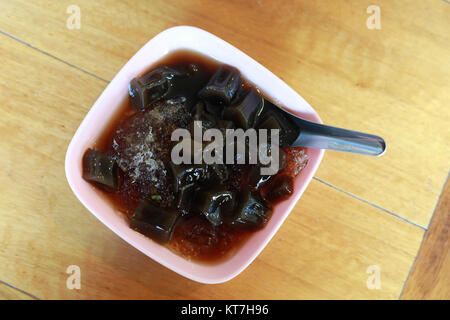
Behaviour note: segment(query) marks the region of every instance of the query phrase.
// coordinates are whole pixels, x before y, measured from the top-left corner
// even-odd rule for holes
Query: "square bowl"
[[[260,89],[267,98],[278,105],[289,107],[289,111],[311,121],[322,123],[318,115],[310,105],[298,94],[280,79],[253,59],[223,40],[201,29],[187,26],[178,26],[166,30],[160,33],[143,46],[125,65],[109,84],[87,114],[73,137],[66,153],[65,168],[67,180],[74,193],[88,210],[110,229],[127,242],[154,260],[185,277],[201,283],[220,283],[230,280],[244,270],[259,254],[278,230],[310,182],[322,159],[324,151],[317,149],[306,149],[309,160],[307,165],[294,181],[294,192],[288,199],[275,206],[272,216],[265,227],[253,233],[241,247],[234,254],[224,261],[217,264],[203,264],[188,260],[174,253],[164,246],[131,229],[126,217],[115,209],[100,192],[82,178],[82,158],[85,150],[93,145],[128,94],[128,85],[131,79],[141,74],[168,54],[180,50],[190,50],[237,68],[246,79]]]

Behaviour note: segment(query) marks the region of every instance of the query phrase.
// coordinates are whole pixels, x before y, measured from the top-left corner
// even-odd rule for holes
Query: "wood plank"
[[[331,152],[327,153],[317,175],[328,182],[425,227],[427,227],[449,168],[450,148],[448,144],[450,116],[447,105],[450,97],[450,67],[448,63],[449,50],[450,6],[443,1],[410,2],[381,0],[377,2],[381,9],[381,30],[370,30],[365,26],[368,15],[365,9],[373,2],[356,0],[343,2],[317,1],[284,1],[282,6],[279,2],[257,1],[210,1],[200,0],[171,2],[155,1],[149,3],[130,1],[78,1],[82,16],[80,31],[66,29],[67,7],[72,1],[5,1],[0,4],[0,29],[31,43],[45,51],[107,79],[111,79],[124,63],[149,39],[159,32],[173,25],[188,24],[206,29],[235,45],[266,66],[304,96],[318,111],[326,123],[382,135],[388,143],[388,151],[382,158],[371,158]]]
[[[303,197],[278,233],[256,261],[238,277],[229,282],[218,285],[202,285],[183,278],[154,262],[121,240],[92,216],[72,194],[64,176],[64,159],[66,148],[81,119],[105,84],[100,81],[6,37],[0,37],[0,55],[4,58],[0,68],[0,108],[3,115],[0,119],[0,162],[4,174],[0,176],[0,213],[0,273],[3,280],[44,299],[79,298],[196,299],[283,298],[289,299],[314,298],[398,298],[423,236],[423,230],[396,218],[320,182],[313,180]],[[67,290],[67,267],[74,264],[81,268],[81,290]],[[381,290],[369,290],[365,284],[369,276],[366,271],[371,264],[381,267]]]
[[[0,283],[0,301],[3,300],[35,300],[35,298],[21,291],[1,282]]]
[[[448,180],[443,190],[440,200],[432,219],[430,227],[427,231],[418,256],[415,261],[412,273],[409,277],[402,295],[402,299],[435,299],[450,300],[450,238],[449,234],[450,226],[450,183]]]

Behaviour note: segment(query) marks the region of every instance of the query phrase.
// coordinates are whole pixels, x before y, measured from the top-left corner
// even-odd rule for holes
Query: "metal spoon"
[[[306,147],[323,149],[346,152],[374,156],[380,156],[386,151],[386,144],[383,138],[373,135],[345,129],[320,124],[305,120],[288,112],[283,110],[286,116],[292,119],[295,124],[299,127],[300,132],[297,138],[292,144],[293,147]]]

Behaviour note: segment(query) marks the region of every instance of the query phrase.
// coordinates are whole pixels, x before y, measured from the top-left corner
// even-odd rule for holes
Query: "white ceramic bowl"
[[[186,26],[169,28],[157,35],[140,49],[126,64],[114,78],[100,96],[82,122],[75,134],[67,150],[65,165],[67,179],[74,193],[89,211],[120,237],[151,258],[168,268],[190,279],[204,283],[218,283],[227,281],[239,274],[256,258],[277,231],[299,199],[311,180],[323,157],[323,150],[308,149],[309,163],[294,182],[294,191],[290,198],[276,206],[269,222],[262,230],[255,232],[237,252],[226,261],[213,265],[206,265],[189,261],[139,233],[129,228],[127,219],[110,205],[99,192],[82,178],[82,157],[87,147],[92,147],[106,125],[128,93],[128,85],[131,79],[140,74],[166,55],[176,50],[185,49],[197,52],[238,68],[246,79],[253,83],[265,93],[269,99],[281,106],[287,106],[291,112],[300,115],[309,120],[322,123],[319,116],[305,100],[281,80],[257,62],[236,48],[212,34],[197,28]]]

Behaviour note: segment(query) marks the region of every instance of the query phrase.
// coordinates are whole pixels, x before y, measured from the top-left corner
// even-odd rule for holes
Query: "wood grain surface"
[[[450,183],[447,181],[437,208],[434,214],[429,230],[427,230],[424,240],[410,276],[409,277],[402,295],[402,299],[450,299],[450,237],[449,233],[450,227]]]
[[[0,300],[35,300],[36,298],[24,292],[17,288],[11,287],[11,286],[4,283],[0,282]]]
[[[381,30],[368,30],[366,8],[374,1],[204,1],[75,1],[81,11],[81,29],[69,30],[66,26],[67,8],[73,1],[0,1],[0,111],[0,165],[4,171],[0,178],[0,280],[38,298],[195,299],[283,299],[318,298],[396,299],[400,296],[439,198],[450,167],[450,114],[448,104],[450,96],[450,5],[441,0],[419,1],[376,1],[381,10]],[[389,149],[383,157],[375,158],[327,152],[315,178],[278,233],[254,263],[235,279],[221,285],[202,285],[183,278],[157,264],[121,240],[92,216],[72,194],[64,176],[64,156],[70,140],[81,121],[109,81],[135,52],[158,32],[175,25],[193,25],[211,32],[241,49],[278,75],[310,102],[326,123],[380,135],[386,139]],[[68,265],[79,265],[82,273],[82,290],[69,290],[66,286]],[[370,265],[381,269],[381,288],[370,290],[366,283]],[[448,280],[448,263],[443,263],[437,283]],[[14,298],[8,285],[0,285],[0,298]],[[448,242],[434,241],[432,247],[448,254]],[[445,290],[436,289],[434,297],[447,298]],[[427,297],[419,292],[410,297]],[[403,296],[411,295],[407,285]]]

